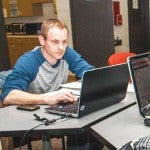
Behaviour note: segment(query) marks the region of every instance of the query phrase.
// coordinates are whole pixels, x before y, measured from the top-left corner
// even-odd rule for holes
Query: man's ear
[[[40,45],[43,46],[44,46],[45,42],[45,38],[41,35],[40,34],[38,38],[39,38]]]

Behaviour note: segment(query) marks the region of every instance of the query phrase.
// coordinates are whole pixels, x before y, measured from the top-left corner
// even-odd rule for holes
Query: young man
[[[12,71],[8,76],[2,89],[1,99],[2,99],[4,104],[8,105],[13,104],[44,104],[53,105],[58,103],[62,101],[75,101],[78,99],[68,90],[59,90],[59,85],[67,82],[68,74],[68,70],[72,71],[77,77],[81,78],[84,71],[89,70],[94,68],[94,66],[90,65],[73,49],[67,47],[67,43],[69,32],[67,26],[63,23],[58,20],[54,19],[50,19],[45,21],[44,21],[41,27],[41,33],[39,36],[39,41],[42,46],[36,47],[31,51],[26,53],[18,59]],[[86,145],[86,139],[84,135],[80,138],[81,140],[81,149],[87,149]],[[68,145],[69,146],[68,150],[73,149],[74,142],[72,143],[69,142]],[[72,141],[73,137],[71,137],[69,141]]]
[[[41,33],[39,36],[39,41],[41,46],[37,47],[31,51],[28,52],[19,58],[14,67],[11,74],[7,78],[2,90],[1,98],[2,98],[4,104],[44,104],[53,105],[61,101],[75,101],[78,99],[73,95],[72,95],[71,91],[57,90],[59,89],[59,85],[67,82],[68,74],[68,70],[70,70],[79,77],[82,77],[83,72],[90,69],[95,68],[90,65],[83,59],[81,57],[76,51],[68,47],[67,48],[67,43],[69,32],[67,26],[63,23],[58,20],[54,19],[50,19],[45,21],[44,21],[41,27]]]

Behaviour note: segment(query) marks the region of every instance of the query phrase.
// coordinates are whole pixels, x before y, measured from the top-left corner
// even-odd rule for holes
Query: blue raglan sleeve
[[[75,51],[75,50],[68,47],[67,46],[66,52],[64,56],[64,58],[68,64],[69,66],[69,70],[73,72],[76,76],[81,78],[83,74],[84,71],[94,69],[95,67],[91,65],[85,60],[82,58],[80,54]]]
[[[23,56],[19,58],[14,67],[11,74],[10,73],[6,79],[5,84],[3,86],[2,90],[1,99],[4,100],[5,98],[9,93],[11,91],[15,89],[22,90],[22,91],[26,91],[29,83],[30,82],[35,78],[36,74],[37,71],[39,71],[35,68],[37,68],[34,60],[35,58],[30,59],[30,56],[28,55],[23,55]]]

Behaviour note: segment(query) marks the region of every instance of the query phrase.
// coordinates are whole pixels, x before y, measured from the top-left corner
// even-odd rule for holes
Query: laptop
[[[128,58],[128,62],[130,73],[134,88],[136,96],[139,109],[140,113],[144,118],[146,114],[147,115],[150,115],[150,52],[146,52],[148,53],[144,53],[133,56]]]
[[[129,79],[129,75],[128,66],[126,62],[125,64],[121,64],[112,66],[105,66],[107,67],[98,68],[88,71],[84,72],[82,79],[80,94],[79,100],[77,102],[71,103],[60,103],[56,105],[45,108],[46,112],[53,113],[61,115],[65,115],[73,117],[78,117],[78,118],[88,114],[94,111],[96,111],[114,104],[119,102],[123,100],[125,98]],[[70,111],[70,105],[73,106],[73,112]]]

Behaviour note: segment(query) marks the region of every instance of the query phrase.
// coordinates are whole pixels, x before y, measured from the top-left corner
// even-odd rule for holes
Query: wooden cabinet
[[[73,74],[73,73],[69,71],[68,76],[68,82],[73,82],[77,80],[75,74]]]
[[[6,17],[18,17],[22,16],[20,17],[29,16],[42,16],[43,14],[43,10],[42,3],[32,3],[32,1],[30,0],[2,0],[4,13],[6,10],[7,15],[3,15]]]
[[[9,0],[2,0],[2,5],[4,17],[9,17],[10,15],[9,2]]]
[[[32,3],[52,3],[54,1],[52,0],[32,0]]]
[[[8,44],[9,51],[10,63],[11,67],[13,67],[16,62],[17,59],[26,52],[31,50],[35,48],[34,47],[39,45],[38,37],[36,36],[7,36]]]
[[[17,3],[19,11],[19,15],[22,16],[39,16],[43,15],[42,4],[32,4],[31,0],[17,0]]]

